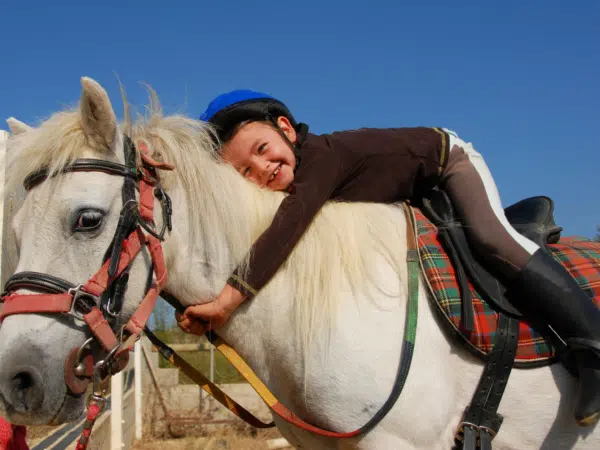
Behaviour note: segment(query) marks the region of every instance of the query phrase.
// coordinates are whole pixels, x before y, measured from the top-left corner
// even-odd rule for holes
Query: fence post
[[[123,372],[119,372],[111,377],[111,413],[110,417],[111,431],[111,450],[122,450],[123,446],[122,421],[123,395]]]
[[[134,372],[135,380],[134,378],[135,406],[135,439],[139,441],[142,437],[142,425],[143,421],[142,410],[142,359],[141,351],[142,352],[141,346],[142,344],[141,339],[135,343],[134,350]]]

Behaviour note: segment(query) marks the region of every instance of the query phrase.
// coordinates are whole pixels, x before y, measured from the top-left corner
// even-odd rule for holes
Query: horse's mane
[[[164,115],[153,91],[145,116],[131,120],[126,99],[125,118],[120,128],[135,141],[144,139],[154,158],[172,163],[177,167],[173,173],[161,173],[167,192],[174,182],[180,183],[187,195],[186,202],[190,219],[188,234],[191,243],[202,242],[205,246],[203,258],[218,267],[224,267],[224,256],[234,256],[227,270],[245,261],[253,242],[270,223],[274,213],[285,194],[272,192],[257,187],[241,177],[234,169],[220,159],[212,139],[212,130],[206,123],[180,115]],[[404,265],[400,258],[406,241],[395,208],[380,204],[345,203],[329,201],[320,211],[280,271],[260,293],[276,295],[279,283],[288,283],[295,295],[295,320],[299,339],[307,346],[319,320],[331,317],[341,297],[370,283],[379,265],[374,263],[374,257],[378,256],[391,265],[399,276],[404,275]],[[50,167],[51,171],[57,172],[94,146],[86,140],[79,110],[57,112],[37,128],[12,138],[6,184],[13,190],[30,173],[42,167]],[[229,255],[223,255],[223,241],[213,237],[222,232]],[[97,149],[99,158],[106,158],[106,149]],[[174,211],[175,226],[178,211]],[[389,295],[398,296],[398,291]]]

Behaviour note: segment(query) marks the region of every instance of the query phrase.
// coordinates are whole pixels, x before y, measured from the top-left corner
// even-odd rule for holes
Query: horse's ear
[[[26,124],[20,121],[13,117],[9,117],[6,121],[13,135],[18,135],[29,131],[33,129],[33,128]]]
[[[107,93],[101,85],[91,78],[82,77],[81,82],[83,89],[80,104],[80,109],[83,127],[86,134],[92,141],[105,147],[111,149],[116,136],[117,127],[116,116]]]

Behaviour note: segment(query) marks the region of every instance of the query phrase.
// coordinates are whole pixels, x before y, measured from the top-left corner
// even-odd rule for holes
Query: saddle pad
[[[450,324],[478,354],[488,354],[494,346],[498,315],[480,296],[469,280],[469,286],[473,300],[474,320],[475,328],[473,332],[463,329],[461,319],[461,300],[460,291],[450,259],[437,238],[437,228],[418,209],[413,208],[416,221],[418,246],[421,264],[431,292],[439,308]],[[569,271],[598,307],[600,307],[600,242],[594,242],[586,238],[578,237],[565,237],[557,243],[549,246],[554,257],[558,261]],[[538,363],[554,356],[554,349],[544,337],[524,322],[521,321],[518,348],[515,360],[521,363]]]

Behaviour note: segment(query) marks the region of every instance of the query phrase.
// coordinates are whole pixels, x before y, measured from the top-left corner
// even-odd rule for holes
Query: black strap
[[[496,413],[513,366],[518,343],[519,327],[519,321],[504,314],[500,313],[498,323],[496,341],[494,347],[488,356],[487,362],[471,402],[466,411],[456,436],[458,448],[465,450],[492,450],[491,441],[498,432],[504,417]]]
[[[12,292],[21,289],[39,290],[56,294],[67,292],[71,289],[77,288],[74,284],[60,278],[37,272],[26,271],[14,274],[8,279],[5,285],[5,292]]]
[[[136,168],[131,169],[121,164],[109,161],[96,159],[87,159],[83,158],[77,160],[63,169],[60,173],[84,171],[99,171],[126,177],[138,178],[138,174]],[[29,190],[36,186],[47,178],[49,173],[48,169],[44,168],[32,173],[26,177],[23,183],[25,189]]]
[[[109,277],[114,277],[118,270],[119,263],[124,241],[131,234],[138,222],[137,209],[138,205],[135,198],[126,201],[123,205],[111,247],[110,256],[110,263],[108,269],[108,273]]]

